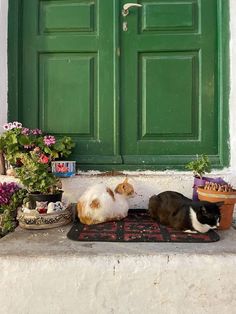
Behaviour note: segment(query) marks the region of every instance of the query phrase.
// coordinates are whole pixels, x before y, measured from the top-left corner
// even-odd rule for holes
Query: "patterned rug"
[[[219,235],[214,231],[212,230],[205,234],[197,233],[196,234],[181,232],[175,230],[164,226],[153,220],[149,215],[147,210],[143,209],[130,209],[128,217],[120,221],[102,223],[100,224],[87,226],[77,221],[75,222],[67,235],[68,238],[75,241],[84,241],[117,242],[176,242],[199,243],[215,242],[220,239]]]

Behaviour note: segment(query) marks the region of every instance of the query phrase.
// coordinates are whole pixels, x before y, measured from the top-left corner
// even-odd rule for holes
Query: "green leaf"
[[[32,141],[30,141],[29,137],[22,134],[20,135],[19,136],[19,142],[22,146],[27,145],[33,144],[32,143]]]

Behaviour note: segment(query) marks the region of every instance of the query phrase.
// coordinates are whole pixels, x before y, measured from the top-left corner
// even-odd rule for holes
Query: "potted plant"
[[[67,136],[57,139],[52,135],[43,134],[42,130],[38,129],[30,129],[22,126],[22,124],[18,122],[12,122],[4,124],[3,129],[6,131],[0,135],[0,150],[4,155],[5,159],[14,167],[18,167],[22,165],[19,157],[19,153],[28,154],[29,156],[31,152],[35,150],[41,153],[42,157],[45,156],[51,161],[60,158],[64,158],[68,157],[72,153],[72,149],[75,145],[70,137]]]
[[[25,154],[21,153],[17,154],[17,158],[21,161],[21,167],[18,167],[15,169],[16,175],[27,190],[31,208],[36,208],[36,201],[41,202],[52,202],[61,201],[62,196],[61,183],[59,179],[55,175],[50,172],[49,158],[39,152],[35,151],[31,151],[30,154]]]
[[[198,195],[199,199],[203,201],[214,202],[220,202],[223,204],[220,206],[221,218],[219,229],[226,230],[224,229],[229,229],[232,223],[234,206],[236,202],[236,190],[232,188],[232,186],[231,185],[226,183],[222,184],[211,182],[206,182],[204,186],[205,187],[198,187],[197,192],[198,190]]]
[[[8,183],[4,182],[5,183],[0,183],[0,236],[4,236],[7,232],[13,231],[16,226],[16,220],[17,208],[22,205],[23,200],[25,197],[27,192],[26,190],[19,187],[16,183],[12,182]]]
[[[57,139],[52,135],[46,135],[39,129],[31,129],[23,127],[21,123],[17,122],[4,124],[5,132],[0,137],[0,149],[4,154],[5,158],[14,168],[16,176],[18,177],[28,192],[31,204],[31,206],[35,207],[36,201],[42,201],[55,202],[61,200],[62,193],[60,180],[55,175],[51,173],[51,161],[69,156],[74,145],[70,137],[65,137]]]
[[[205,173],[210,173],[211,171],[211,164],[208,156],[203,154],[204,155],[198,156],[197,154],[197,158],[186,165],[185,168],[192,171],[194,176],[193,193],[193,200],[198,200],[198,195],[197,190],[198,186],[203,187],[207,181],[212,182],[224,184],[226,183],[223,179],[219,177],[218,178],[204,177]]]

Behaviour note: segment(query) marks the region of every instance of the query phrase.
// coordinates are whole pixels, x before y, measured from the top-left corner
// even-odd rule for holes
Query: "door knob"
[[[141,4],[133,3],[127,3],[123,5],[122,15],[125,17],[126,16],[129,14],[129,9],[132,7],[142,7],[142,6]]]

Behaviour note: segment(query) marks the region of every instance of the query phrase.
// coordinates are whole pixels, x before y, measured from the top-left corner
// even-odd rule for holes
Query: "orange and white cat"
[[[82,195],[79,200],[77,204],[77,208],[78,216],[81,222],[88,225],[102,223],[108,221],[119,220],[125,218],[128,214],[129,205],[128,204],[127,198],[134,196],[134,189],[132,185],[128,183],[128,179],[126,178],[123,183],[117,185],[114,191],[108,187],[104,184],[100,184],[89,187]]]

